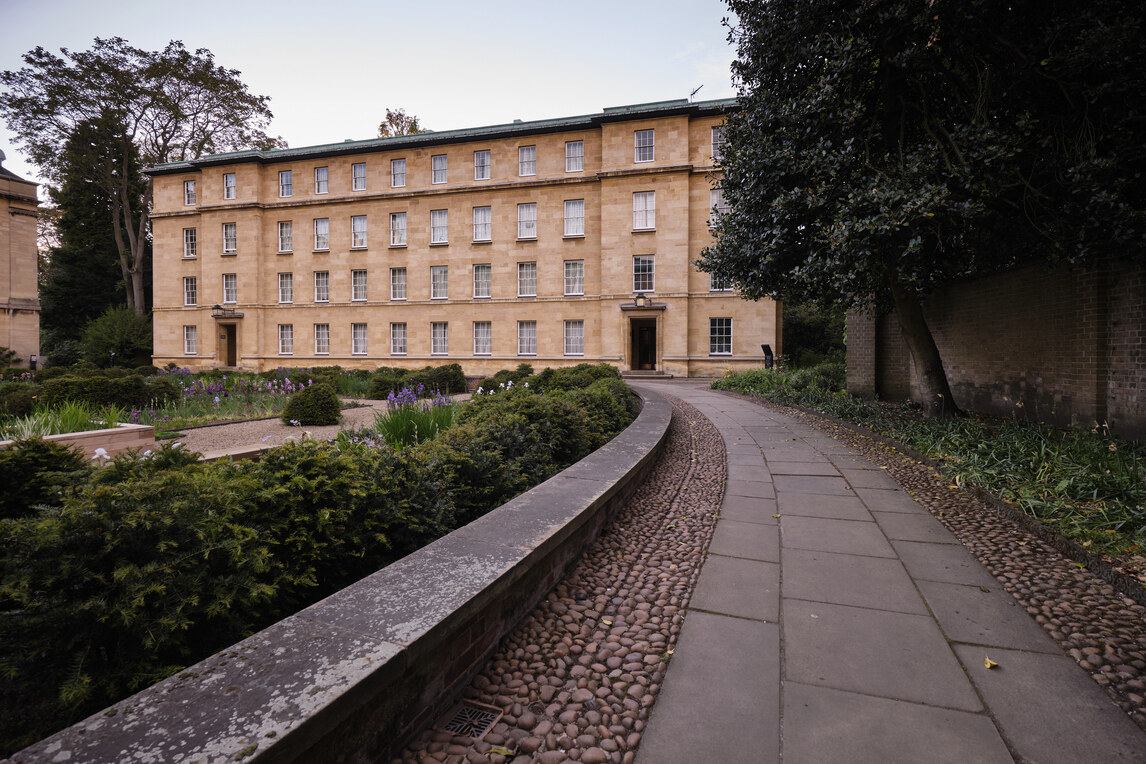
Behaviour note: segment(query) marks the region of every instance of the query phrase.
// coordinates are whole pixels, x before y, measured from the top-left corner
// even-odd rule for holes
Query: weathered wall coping
[[[10,762],[219,762],[386,761],[404,741],[447,710],[501,639],[549,591],[651,469],[667,435],[672,408],[661,396],[644,391],[642,413],[627,429],[595,453],[497,509],[362,580],[167,679],[13,755]]]
[[[155,442],[154,426],[128,423],[122,423],[113,428],[61,434],[46,436],[42,440],[80,447],[88,457],[94,456],[97,448],[103,448],[109,457],[127,449],[153,447]],[[0,441],[0,449],[11,447],[15,440]]]

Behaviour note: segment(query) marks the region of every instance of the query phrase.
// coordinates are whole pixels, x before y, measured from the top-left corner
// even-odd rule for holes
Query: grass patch
[[[866,427],[938,461],[940,471],[956,485],[979,486],[1092,551],[1112,558],[1141,553],[1146,544],[1146,446],[1112,436],[1105,426],[1067,430],[1022,419],[973,414],[963,418],[926,420],[913,407],[858,400],[843,392],[843,379],[835,370],[819,367],[791,372],[775,369],[727,375],[713,382],[713,388],[733,390],[782,405],[796,405]]]

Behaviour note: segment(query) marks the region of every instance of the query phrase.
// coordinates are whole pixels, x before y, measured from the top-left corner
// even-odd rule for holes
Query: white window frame
[[[715,274],[709,273],[710,281],[710,292],[724,292],[733,291],[733,285],[730,279],[719,279]]]
[[[293,177],[291,169],[284,171],[279,171],[279,196],[282,198],[293,196]]]
[[[183,279],[183,285],[184,301],[183,305],[188,307],[197,305],[197,277],[193,276],[185,276]]]
[[[366,189],[366,162],[360,163],[352,163],[352,191],[361,191]]]
[[[431,355],[448,355],[448,346],[449,342],[448,331],[448,322],[431,322]]]
[[[407,242],[407,212],[390,213],[390,242],[391,246],[406,246]]]
[[[585,354],[584,345],[584,319],[564,320],[564,356],[582,356]]]
[[[473,242],[488,242],[492,240],[492,206],[473,207]]]
[[[330,329],[328,323],[316,323],[314,326],[314,351],[316,355],[329,355],[330,351]]]
[[[655,129],[648,129],[634,130],[634,163],[650,162],[654,161],[655,155]]]
[[[710,212],[709,227],[713,226],[718,219],[723,215],[727,213],[729,208],[724,199],[722,187],[710,188]]]
[[[651,292],[655,291],[655,255],[637,255],[633,257],[633,292]]]
[[[223,200],[232,200],[236,199],[237,193],[237,182],[236,173],[232,172],[230,173],[223,173],[222,177],[223,187]]]
[[[517,292],[518,297],[537,297],[537,265],[536,261],[529,261],[527,262],[518,262],[517,267],[517,283],[518,287]]]
[[[449,209],[440,209],[436,210],[431,210],[431,244],[448,244],[449,213]]]
[[[584,260],[566,260],[564,263],[564,296],[579,296],[584,295]]]
[[[315,184],[315,195],[327,194],[329,190],[329,168],[325,166],[314,168]]]
[[[431,184],[443,184],[448,182],[448,155],[442,154],[440,155],[432,155],[431,160],[432,169],[431,176]]]
[[[278,221],[278,252],[283,253],[288,253],[293,251],[293,221]]]
[[[473,267],[473,297],[476,299],[484,299],[491,298],[492,288],[492,264],[475,264]]]
[[[564,200],[564,231],[563,235],[567,237],[580,237],[585,235],[584,217],[585,211],[584,199]]]
[[[517,352],[518,356],[537,356],[537,322],[534,320],[521,320],[517,322],[517,339],[518,343]]]
[[[330,223],[329,218],[315,218],[313,223],[314,231],[314,251],[329,251],[330,245]]]
[[[474,151],[474,180],[489,180],[491,176],[491,153],[489,149]]]
[[[536,145],[522,146],[518,147],[519,159],[519,177],[536,176]]]
[[[724,125],[711,127],[711,154],[713,165],[720,161],[723,146],[725,141],[724,132]]]
[[[351,217],[351,249],[365,249],[368,245],[368,223],[366,215],[356,215]]]
[[[367,301],[368,297],[368,275],[366,269],[351,269],[351,302]]]
[[[314,285],[314,303],[324,303],[329,302],[330,292],[330,286],[329,271],[315,271],[313,275]]]
[[[407,330],[407,324],[403,322],[390,323],[391,347],[391,355],[406,355],[408,350],[407,341],[408,337]]]
[[[196,204],[197,197],[196,192],[196,180],[186,180],[184,183],[184,205],[190,206]]]
[[[438,300],[443,300],[448,299],[448,265],[438,265],[430,267],[431,289],[431,299]]]
[[[473,355],[492,355],[492,321],[475,321],[473,324]]]
[[[197,325],[183,325],[184,355],[197,355]]]
[[[655,230],[655,191],[639,191],[633,193],[633,231]]]
[[[225,304],[233,304],[237,303],[237,274],[231,273],[226,273],[222,275],[222,302]]]
[[[184,244],[184,250],[183,257],[188,259],[197,258],[197,228],[183,228]]]
[[[709,355],[732,355],[732,317],[710,317],[710,350]],[[717,322],[727,322],[718,328]]]
[[[582,172],[584,169],[584,141],[567,141],[565,144],[565,170],[567,173],[572,172]]]
[[[293,355],[293,324],[278,324],[278,333],[279,355]]]
[[[390,301],[405,301],[407,298],[407,269],[404,267],[394,267],[390,269]]]
[[[351,351],[352,355],[366,355],[368,352],[368,325],[365,323],[351,323],[352,335],[352,344]]]
[[[293,304],[293,272],[280,272],[278,275],[278,300],[279,304]]]
[[[235,254],[237,251],[237,223],[232,222],[222,224],[223,234],[223,245],[222,250],[223,254]]]
[[[391,159],[391,187],[397,188],[406,186],[406,160],[403,158],[399,159]]]
[[[520,240],[533,240],[537,239],[537,202],[531,203],[521,203],[517,205],[517,238]]]

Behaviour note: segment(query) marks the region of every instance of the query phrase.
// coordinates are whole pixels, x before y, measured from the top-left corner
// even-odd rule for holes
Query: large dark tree
[[[74,52],[63,49],[60,57],[39,46],[23,55],[26,68],[0,73],[0,113],[34,162],[54,186],[63,183],[65,146],[81,124],[113,124],[119,129],[109,132],[121,145],[106,147],[105,154],[119,156],[124,164],[135,156],[144,165],[191,159],[206,154],[245,148],[268,148],[282,143],[263,132],[271,116],[265,96],[252,95],[239,78],[240,72],[217,66],[211,53],[203,48],[192,53],[176,40],[161,51],[147,51],[133,47],[121,38],[96,39],[90,51]],[[136,193],[139,172],[105,163],[101,172],[91,178],[108,200],[119,262],[132,284],[125,296],[128,305],[143,314],[146,304],[144,285],[148,251],[149,185],[142,196]]]
[[[716,243],[704,252],[699,267],[735,281],[745,297],[809,298],[847,307],[895,310],[916,369],[926,413],[937,415],[956,411],[942,362],[924,317],[921,302],[939,285],[1032,261],[1079,262],[1110,254],[1141,257],[1146,243],[1146,127],[1140,105],[1146,103],[1143,5],[1129,1],[983,0],[727,0],[738,21],[729,34],[739,53],[733,69],[739,92],[739,110],[729,117],[722,159],[724,197],[731,209],[715,223]]]
[[[41,329],[45,347],[54,347],[65,340],[77,341],[81,338],[84,326],[114,306],[127,304],[125,296],[131,288],[131,276],[122,266],[114,233],[112,204],[104,189],[92,179],[104,175],[113,176],[122,167],[127,167],[130,197],[139,198],[146,193],[146,184],[140,175],[138,158],[129,157],[126,162],[116,152],[124,147],[135,148],[122,140],[120,127],[113,121],[98,121],[79,124],[65,145],[59,186],[50,189],[50,196],[59,214],[55,222],[55,245],[50,248],[40,281]]]

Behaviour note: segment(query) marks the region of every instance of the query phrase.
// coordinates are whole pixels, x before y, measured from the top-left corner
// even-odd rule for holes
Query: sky
[[[204,0],[190,3],[165,0],[98,2],[91,0],[0,0],[0,71],[22,68],[22,54],[39,45],[53,52],[88,50],[94,37],[122,37],[135,47],[159,51],[171,40],[181,40],[188,49],[208,48],[218,65],[237,70],[252,93],[269,96],[274,118],[268,131],[296,147],[374,137],[387,108],[403,108],[429,129],[444,130],[598,113],[605,107],[689,97],[697,86],[696,101],[735,96],[729,69],[735,53],[721,20],[731,15],[721,0],[582,0],[576,3],[510,0],[376,0],[278,0]],[[8,156],[2,166],[26,179],[41,183],[42,174],[25,159],[15,137],[0,120],[0,149]]]

